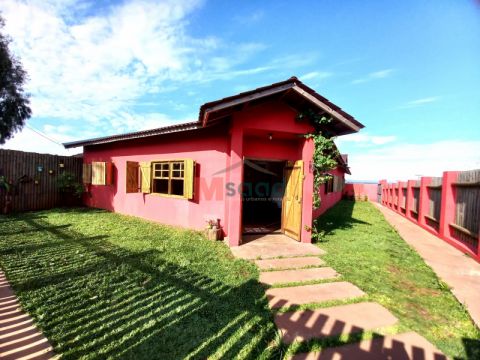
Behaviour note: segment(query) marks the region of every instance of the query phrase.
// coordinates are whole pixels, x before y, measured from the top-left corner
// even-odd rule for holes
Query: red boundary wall
[[[365,200],[366,196],[370,202],[377,202],[378,190],[378,184],[360,183],[346,183],[343,192],[344,197],[361,200]]]
[[[460,172],[454,171],[444,172],[440,184],[432,184],[432,177],[423,177],[419,180],[410,180],[406,182],[389,183],[385,180],[380,181],[382,196],[381,204],[389,208],[463,252],[480,262],[480,231],[477,232],[476,239],[470,235],[471,241],[465,241],[465,237],[458,228],[455,224],[455,215],[457,202],[456,195],[456,183]],[[431,189],[436,189],[441,192],[440,213],[439,219],[432,218],[429,214],[429,209],[431,197]]]

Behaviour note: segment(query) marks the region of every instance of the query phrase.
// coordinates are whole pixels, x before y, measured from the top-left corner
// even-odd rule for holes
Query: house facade
[[[64,144],[67,148],[84,146],[84,181],[89,190],[84,199],[86,205],[144,218],[171,225],[203,230],[208,220],[218,222],[230,247],[242,244],[242,235],[248,233],[279,231],[299,241],[311,242],[310,227],[313,219],[340,200],[347,166],[342,157],[338,159],[339,167],[331,172],[332,180],[318,189],[323,203],[320,209],[313,209],[313,174],[311,165],[314,148],[312,140],[304,136],[315,131],[308,122],[296,120],[298,113],[308,108],[333,118],[327,130],[339,136],[359,131],[363,125],[295,78],[201,105],[198,121],[151,130],[68,143]]]

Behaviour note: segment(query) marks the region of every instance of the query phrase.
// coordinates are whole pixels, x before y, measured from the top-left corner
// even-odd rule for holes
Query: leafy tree
[[[9,45],[11,41],[9,37],[2,33],[5,24],[3,18],[0,17],[0,144],[4,144],[6,140],[12,137],[15,132],[20,130],[25,125],[25,121],[31,116],[31,110],[29,106],[29,101],[28,96],[24,91],[23,85],[27,79],[27,74],[23,68],[19,60],[10,52]]]

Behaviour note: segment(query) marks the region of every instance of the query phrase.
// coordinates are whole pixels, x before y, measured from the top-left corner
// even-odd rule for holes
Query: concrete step
[[[298,286],[283,288],[275,288],[267,289],[266,293],[270,308],[280,308],[286,306],[300,305],[304,304],[321,302],[335,300],[343,300],[357,297],[365,295],[364,292],[354,285],[348,282],[335,282],[331,283]]]
[[[304,268],[310,266],[321,266],[325,264],[323,260],[318,257],[309,256],[309,257],[283,258],[278,259],[274,259],[256,260],[255,263],[261,270],[280,270],[291,269]]]
[[[408,332],[406,333],[363,341],[338,347],[328,348],[316,353],[304,353],[293,356],[291,360],[321,360],[344,359],[367,360],[414,360],[418,359],[427,360],[447,360],[447,357],[440,352],[437,348],[424,338],[415,332]]]
[[[303,282],[318,280],[332,279],[333,278],[338,277],[339,274],[333,269],[329,267],[322,268],[315,268],[303,269],[285,270],[279,271],[263,272],[260,274],[259,281],[264,284],[268,285],[272,285],[284,283]]]
[[[277,314],[275,317],[275,322],[282,335],[283,342],[289,344],[295,341],[307,341],[314,338],[322,338],[339,335],[357,333],[382,327],[391,326],[398,322],[397,318],[382,306],[376,303],[368,302],[359,303],[337,306],[321,309],[298,311]]]
[[[244,243],[240,246],[233,247],[230,249],[235,257],[240,258],[253,260],[260,259],[270,259],[284,257],[316,256],[324,254],[325,251],[310,243],[302,243],[294,240],[282,234],[267,234],[269,235],[253,236],[244,236],[243,239]]]

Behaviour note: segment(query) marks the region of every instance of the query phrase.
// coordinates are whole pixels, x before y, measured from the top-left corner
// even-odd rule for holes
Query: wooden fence
[[[380,182],[382,189],[382,204],[391,208],[415,223],[441,238],[480,262],[480,170],[457,172],[445,172],[442,177],[423,177],[418,181],[411,180],[406,183],[390,184],[385,181]]]
[[[82,164],[82,157],[61,156],[0,149],[0,176],[4,176],[9,183],[14,185],[11,191],[12,196],[10,206],[12,211],[16,212],[47,209],[66,204],[65,199],[66,195],[61,193],[58,188],[57,181],[59,175],[65,172],[72,173],[77,181],[81,182]],[[6,191],[3,187],[0,191],[0,210],[3,211],[6,199],[5,193]]]

